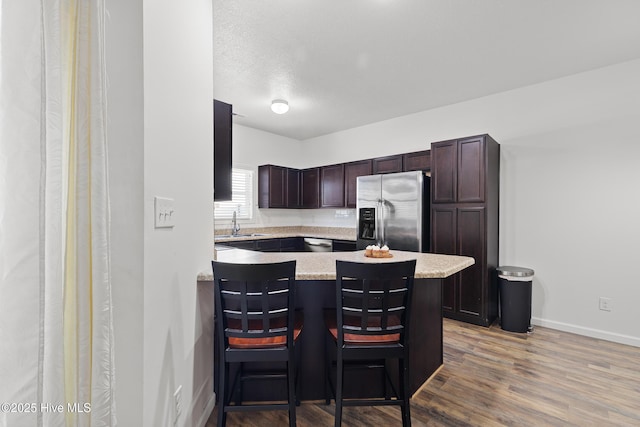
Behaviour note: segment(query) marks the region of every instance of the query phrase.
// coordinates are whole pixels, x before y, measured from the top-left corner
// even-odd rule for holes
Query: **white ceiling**
[[[640,0],[214,0],[214,94],[217,99],[233,104],[235,123],[300,140],[484,96],[617,63],[640,58]],[[283,116],[270,112],[271,99],[288,99],[291,110]]]

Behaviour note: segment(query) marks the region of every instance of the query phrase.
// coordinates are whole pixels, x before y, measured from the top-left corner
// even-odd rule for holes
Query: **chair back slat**
[[[219,331],[225,338],[225,344],[228,345],[228,338],[270,338],[284,336],[288,337],[287,342],[292,342],[294,316],[290,307],[294,307],[295,277],[295,261],[266,264],[235,264],[213,261],[212,265],[214,277],[216,310],[219,315],[218,321]]]
[[[342,346],[345,342],[345,334],[351,336],[366,336],[373,338],[398,334],[398,342],[402,344],[408,332],[410,302],[414,278],[416,260],[386,263],[361,263],[342,261],[336,261],[337,278],[336,291],[338,344]]]

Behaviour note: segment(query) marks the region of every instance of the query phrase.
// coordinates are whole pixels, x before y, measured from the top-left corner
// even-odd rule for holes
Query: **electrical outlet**
[[[177,425],[179,417],[180,417],[182,409],[182,386],[180,385],[176,390],[174,393],[174,425]]]
[[[175,223],[175,217],[174,200],[169,198],[159,197],[155,196],[154,199],[154,215],[155,219],[154,222],[155,228],[170,228],[174,227]]]
[[[612,298],[600,297],[599,300],[599,309],[603,311],[612,311]]]

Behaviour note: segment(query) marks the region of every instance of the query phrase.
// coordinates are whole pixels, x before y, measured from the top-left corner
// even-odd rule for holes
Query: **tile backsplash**
[[[356,228],[356,209],[328,209],[256,209],[253,220],[239,220],[238,222],[242,228],[250,228],[288,226],[308,226],[327,227]],[[230,228],[230,220],[215,221],[215,229]]]

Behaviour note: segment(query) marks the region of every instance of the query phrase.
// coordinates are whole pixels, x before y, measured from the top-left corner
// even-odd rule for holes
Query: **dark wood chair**
[[[335,426],[341,426],[343,406],[394,405],[401,406],[403,426],[411,426],[409,384],[409,342],[410,310],[416,260],[399,262],[363,263],[337,261],[336,290],[336,311],[326,311],[325,319],[331,340],[335,345],[336,381],[334,395],[336,403],[335,418]],[[376,367],[382,369],[384,385],[384,396],[377,398],[344,399],[343,389],[345,368],[352,367]],[[387,361],[398,359],[399,387],[396,389],[390,376]],[[327,354],[327,384],[332,386],[330,381],[333,364],[332,355]],[[388,391],[387,384],[393,389],[393,396]]]
[[[295,261],[267,264],[235,264],[212,261],[215,291],[215,301],[219,371],[218,376],[218,426],[224,426],[226,422],[226,414],[231,411],[243,411],[287,409],[289,413],[289,426],[296,426],[295,363],[295,353],[294,344],[300,333],[303,325],[302,312],[295,312]],[[242,383],[246,380],[271,380],[280,378],[287,380],[287,403],[262,403],[242,404]],[[275,371],[246,373],[243,365],[248,362],[263,362],[268,363],[285,362],[286,369]],[[230,388],[230,364],[236,364],[236,374]],[[239,381],[240,386],[238,398],[232,404],[232,397]]]

